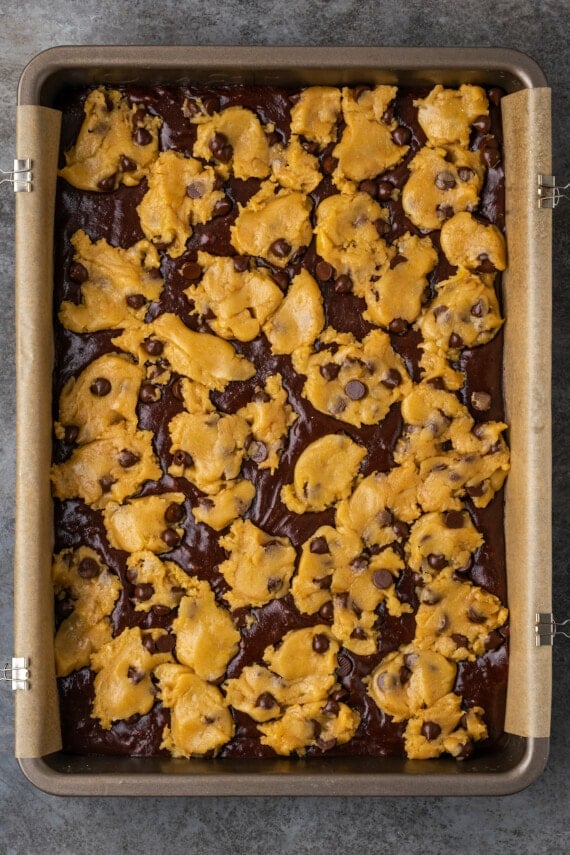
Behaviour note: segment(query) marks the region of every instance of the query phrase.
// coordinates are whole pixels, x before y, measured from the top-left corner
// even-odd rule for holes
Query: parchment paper
[[[551,211],[537,209],[537,174],[551,171],[550,89],[528,89],[506,96],[502,101],[505,142],[507,227],[509,264],[505,277],[505,394],[512,462],[506,493],[506,528],[509,604],[511,612],[511,646],[506,731],[523,736],[544,737],[550,732],[551,648],[535,646],[535,612],[551,612],[551,451],[550,447]],[[51,455],[51,424],[53,215],[60,119],[58,112],[44,107],[24,106],[17,107],[17,157],[33,158],[33,192],[16,196],[16,229],[17,387],[18,391],[15,586],[15,655],[30,657],[31,690],[16,692],[16,757],[38,758],[61,748],[53,650],[53,599],[51,582],[52,522],[49,474]]]

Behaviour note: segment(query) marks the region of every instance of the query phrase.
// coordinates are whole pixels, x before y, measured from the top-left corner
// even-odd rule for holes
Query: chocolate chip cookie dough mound
[[[99,87],[62,96],[63,128],[56,219],[54,429],[53,455],[55,646],[64,748],[86,754],[257,757],[339,754],[463,759],[492,746],[502,734],[507,672],[508,619],[503,534],[503,484],[509,468],[502,397],[501,271],[506,268],[499,90],[470,85],[413,90],[363,84],[351,87],[315,86],[293,91],[270,87]]]

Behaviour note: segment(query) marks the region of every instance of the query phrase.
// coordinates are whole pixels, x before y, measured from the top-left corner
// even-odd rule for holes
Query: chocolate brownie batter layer
[[[102,88],[65,94],[56,223],[54,443],[56,652],[64,749],[84,754],[248,756],[347,754],[467,757],[502,738],[508,657],[502,485],[509,466],[503,424],[500,271],[505,268],[503,180],[499,89],[413,90],[362,85],[343,89],[316,87],[297,91],[265,87]]]

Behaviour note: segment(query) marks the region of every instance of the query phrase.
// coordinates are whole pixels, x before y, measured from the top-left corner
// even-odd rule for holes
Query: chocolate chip
[[[325,576],[312,579],[314,583],[320,590],[330,590],[332,583],[332,574],[330,574]]]
[[[478,624],[482,624],[486,622],[486,616],[480,613],[472,606],[470,606],[467,613],[468,619],[473,623]]]
[[[87,269],[84,265],[79,262],[74,262],[69,269],[69,277],[75,282],[82,284],[89,278],[89,274]]]
[[[286,272],[282,271],[277,272],[272,272],[271,276],[273,280],[283,292],[287,291],[289,284],[289,278]]]
[[[194,200],[199,199],[203,197],[205,192],[205,187],[203,181],[194,181],[187,185],[186,193],[188,197]]]
[[[472,126],[477,130],[482,133],[489,133],[491,126],[491,120],[489,115],[480,115],[472,122]]]
[[[349,675],[352,670],[352,663],[350,659],[347,655],[340,653],[337,658],[338,663],[336,671],[337,675],[341,677],[345,677]]]
[[[360,182],[358,186],[359,191],[366,193],[373,198],[376,198],[378,193],[378,186],[373,180],[367,179]]]
[[[152,584],[148,583],[142,583],[135,586],[133,592],[133,597],[138,601],[142,602],[147,601],[153,597],[154,593],[154,588]]]
[[[149,383],[143,383],[140,388],[139,393],[139,399],[144,403],[155,403],[161,398],[161,393],[159,388]]]
[[[357,627],[351,632],[350,637],[356,640],[366,640],[368,637],[366,631],[361,627]]]
[[[334,272],[333,266],[326,261],[322,260],[317,263],[315,267],[315,271],[317,278],[321,281],[325,282],[329,281],[332,277]]]
[[[369,565],[369,558],[366,554],[362,553],[352,560],[350,564],[351,568],[357,571],[362,571],[367,569]]]
[[[425,587],[420,590],[419,595],[419,599],[422,604],[429,605],[434,605],[441,601],[441,596],[439,593],[428,587]]]
[[[316,653],[323,654],[328,650],[330,646],[330,642],[327,636],[321,633],[320,633],[313,636],[312,647]]]
[[[183,378],[179,377],[172,383],[171,389],[172,395],[178,400],[183,401],[184,399],[182,383]]]
[[[476,391],[471,393],[470,399],[472,407],[477,411],[484,412],[490,409],[492,400],[491,395],[488,393],[480,391]]]
[[[226,135],[220,132],[216,132],[210,141],[209,147],[216,159],[223,163],[229,163],[233,155],[233,149]]]
[[[504,640],[500,633],[496,630],[493,630],[487,637],[485,640],[485,650],[488,651],[494,650],[501,646],[504,642]]]
[[[173,456],[173,463],[178,466],[189,467],[193,465],[193,460],[190,454],[181,449],[175,452]]]
[[[483,253],[478,256],[479,265],[476,272],[486,274],[493,274],[496,270],[495,266],[491,260],[486,253]]]
[[[344,389],[347,396],[353,401],[357,401],[363,399],[368,393],[368,388],[364,383],[356,379],[351,379],[346,385]]]
[[[146,302],[146,297],[142,294],[131,294],[126,297],[126,302],[129,307],[137,310],[143,307]]]
[[[109,192],[115,190],[116,174],[114,174],[100,180],[97,185],[99,189],[105,192]]]
[[[484,301],[480,299],[470,308],[470,314],[474,317],[480,318],[484,316],[486,308]]]
[[[440,634],[444,632],[449,626],[449,617],[445,614],[441,614],[438,619],[436,630],[436,634]]]
[[[75,443],[79,434],[79,430],[78,426],[74,425],[67,425],[64,430],[64,441],[69,444]]]
[[[396,267],[400,264],[405,262],[408,260],[405,256],[398,253],[391,259],[390,264],[390,269],[394,269]]]
[[[217,97],[213,96],[203,99],[203,105],[204,109],[208,115],[212,115],[220,111],[220,103]]]
[[[326,554],[330,552],[329,547],[325,537],[319,536],[311,540],[310,547],[310,552],[314,554]]]
[[[340,294],[346,294],[352,292],[352,281],[350,277],[346,274],[342,274],[336,278],[334,282],[334,289],[335,293]]]
[[[389,389],[393,389],[400,385],[402,381],[402,377],[400,373],[397,369],[389,368],[384,374],[381,379],[382,385]]]
[[[467,494],[471,497],[476,498],[483,496],[485,492],[484,482],[481,482],[478,484],[466,486],[466,490]]]
[[[441,728],[436,722],[430,721],[425,721],[422,725],[421,730],[421,734],[429,741],[436,739],[441,733]]]
[[[156,653],[156,646],[154,640],[150,634],[145,633],[142,637],[142,643],[146,650],[152,654]]]
[[[267,581],[267,589],[269,593],[274,593],[281,589],[283,585],[283,581],[280,577],[276,576],[271,576]]]
[[[334,607],[332,601],[328,601],[319,608],[318,614],[321,619],[326,622],[332,622],[334,615]]]
[[[385,180],[382,180],[378,183],[377,188],[378,198],[382,201],[386,201],[391,198],[394,188],[394,187],[390,182]]]
[[[440,570],[447,566],[448,562],[446,558],[443,554],[439,554],[429,553],[427,559],[428,564],[431,568],[436,570]]]
[[[267,710],[271,709],[277,705],[277,701],[271,693],[266,691],[261,693],[257,698],[255,702],[255,707]]]
[[[460,335],[454,332],[450,335],[449,342],[449,346],[455,349],[460,348],[464,346],[464,342]]]
[[[488,97],[491,102],[496,106],[498,106],[503,96],[503,90],[499,87],[491,87],[488,92]]]
[[[458,529],[463,527],[464,523],[464,517],[462,511],[453,510],[449,510],[444,515],[444,523],[447,528],[452,529]]]
[[[153,649],[147,648],[151,652],[169,653],[175,648],[176,642],[176,637],[168,633],[160,636],[154,641],[150,639]],[[153,611],[157,608],[156,607],[153,607]]]
[[[127,469],[133,467],[140,459],[140,455],[137,454],[128,449],[124,449],[119,452],[118,458],[118,462],[122,468]]]
[[[137,669],[130,665],[127,671],[127,677],[135,684],[139,684],[145,676],[145,672]]]
[[[123,173],[136,171],[137,167],[136,162],[132,159],[122,154],[119,159],[119,165],[120,169]]]
[[[264,462],[268,457],[268,450],[266,444],[260,441],[254,440],[249,443],[247,449],[247,453],[249,458],[258,464]]]
[[[401,146],[407,145],[411,139],[411,131],[407,127],[400,125],[391,133],[392,140],[396,145]]]
[[[319,144],[314,141],[310,141],[305,139],[301,143],[302,148],[308,153],[314,155],[319,151]]]
[[[249,266],[249,256],[237,256],[233,258],[233,264],[235,272],[244,272],[248,270]]]
[[[187,261],[179,267],[179,272],[186,280],[191,281],[196,281],[201,277],[202,273],[202,268],[197,262]]]
[[[163,343],[157,339],[151,339],[144,340],[142,347],[149,355],[154,356],[158,356],[162,354],[164,349]]]
[[[389,323],[388,328],[390,332],[396,335],[402,335],[406,333],[409,328],[409,324],[405,319],[401,318],[395,318]]]
[[[436,187],[441,190],[446,190],[453,189],[456,185],[456,181],[454,176],[451,172],[447,171],[442,171],[436,175],[435,182]]]
[[[95,379],[95,381],[91,384],[90,388],[90,392],[95,396],[99,397],[103,397],[107,395],[111,392],[112,387],[110,382],[108,379],[100,377]]]
[[[169,614],[173,610],[169,606],[162,604],[154,604],[151,609],[154,616],[159,617],[164,617]]]
[[[145,146],[151,143],[153,139],[152,135],[149,130],[143,127],[138,127],[132,136],[136,144],[140,146]]]
[[[468,649],[469,647],[469,639],[465,635],[458,633],[454,633],[450,636],[458,648],[462,647]]]
[[[77,567],[77,572],[80,577],[84,579],[92,579],[99,575],[102,569],[96,560],[90,557],[84,557],[79,563]]]
[[[473,754],[474,750],[474,744],[472,740],[468,740],[468,741],[460,746],[458,752],[455,756],[460,759],[465,759],[469,757]]]
[[[232,208],[232,203],[226,196],[216,202],[212,212],[214,217],[218,217],[225,216],[231,212]]]
[[[340,366],[336,364],[331,362],[320,366],[319,370],[321,375],[325,380],[330,381],[334,380],[338,375],[340,370]]]
[[[404,540],[409,537],[410,531],[408,524],[401,520],[396,520],[393,525],[392,529],[397,538]]]
[[[167,528],[162,532],[161,537],[163,541],[168,547],[173,548],[179,544],[181,539],[180,536],[176,530],[171,528]]]
[[[283,258],[287,257],[290,253],[292,248],[288,241],[283,238],[279,238],[272,243],[269,248],[269,252],[279,258]]]
[[[323,157],[321,164],[321,167],[324,172],[329,175],[333,173],[338,165],[338,159],[330,154],[328,154]]]
[[[379,526],[385,527],[392,525],[393,521],[393,513],[387,508],[383,508],[376,516],[376,520]],[[369,550],[372,554],[378,554],[379,547],[375,546],[371,546]]]
[[[72,614],[74,610],[74,603],[69,599],[65,598],[56,600],[55,605],[56,617],[60,620],[64,620]]]
[[[492,137],[485,137],[480,147],[481,156],[488,168],[495,168],[500,163],[501,157],[497,141]]]
[[[461,181],[466,182],[470,180],[475,174],[473,170],[469,167],[459,167],[457,171],[459,177]]]
[[[180,522],[184,518],[185,514],[184,505],[173,502],[168,505],[164,513],[164,517],[167,522],[172,524]]]
[[[327,715],[330,715],[335,717],[339,715],[340,709],[338,702],[330,698],[323,707],[322,712]]]
[[[388,588],[393,584],[394,580],[393,576],[388,570],[384,569],[379,569],[374,572],[372,577],[372,581],[375,587],[381,590],[384,590]]]
[[[453,217],[455,212],[453,207],[451,205],[443,204],[439,204],[436,208],[436,215],[439,220],[445,221]]]

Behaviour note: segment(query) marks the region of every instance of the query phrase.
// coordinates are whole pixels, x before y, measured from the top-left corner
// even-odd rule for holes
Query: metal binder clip
[[[29,678],[30,674],[29,665],[29,660],[25,657],[12,657],[11,664],[7,664],[2,668],[0,668],[0,682],[11,682],[13,691],[20,690],[25,690],[29,689]]]
[[[8,171],[0,170],[0,184],[7,183],[13,184],[14,193],[23,192],[30,192],[32,189],[32,161],[29,159],[14,159],[13,171]]]
[[[570,188],[570,183],[562,186],[557,186],[555,175],[546,175],[540,174],[538,177],[538,207],[545,209],[555,209],[562,198],[566,199],[570,198],[568,194],[561,192]]]
[[[535,641],[537,647],[544,646],[552,646],[554,642],[554,638],[559,635],[570,638],[570,633],[562,630],[561,627],[565,626],[570,623],[570,618],[557,623],[552,613],[537,613],[535,627],[536,637]]]

